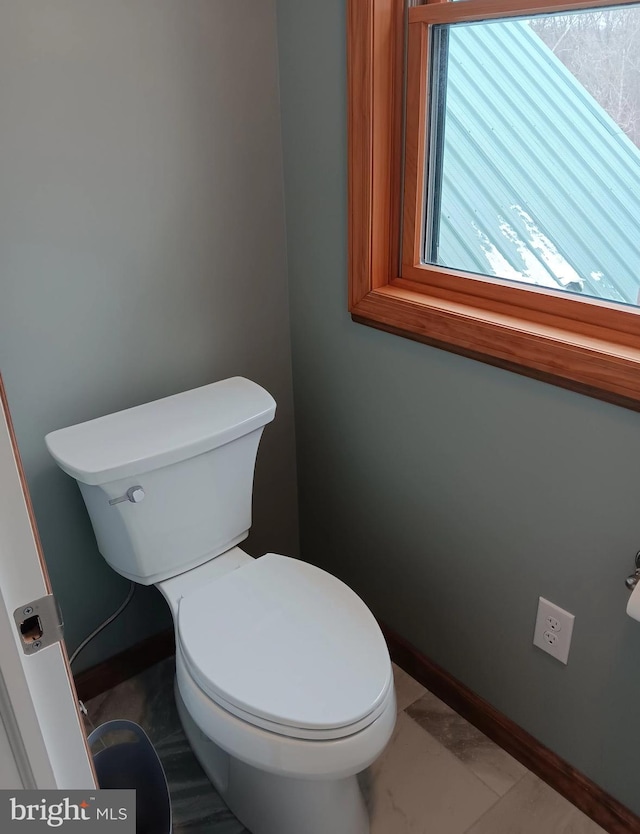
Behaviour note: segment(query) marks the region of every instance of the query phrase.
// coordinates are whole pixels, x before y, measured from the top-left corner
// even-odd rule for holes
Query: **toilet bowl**
[[[61,468],[77,480],[89,512],[101,554],[120,573],[143,584],[156,584],[172,610],[176,635],[176,704],[188,741],[207,775],[237,817],[254,834],[366,834],[370,827],[356,776],[379,756],[394,729],[396,710],[391,664],[385,642],[376,621],[362,600],[341,581],[313,565],[272,552],[255,559],[237,547],[249,532],[254,462],[264,425],[274,417],[275,403],[265,390],[246,379],[234,378],[49,434],[46,445]]]
[[[368,820],[355,776],[378,757],[394,729],[396,710],[392,673],[386,647],[375,620],[360,599],[343,583],[315,567],[274,553],[255,560],[236,548],[217,559],[216,578],[210,579],[206,565],[158,585],[172,609],[176,626],[176,703],[189,743],[215,788],[246,827],[257,834],[326,834],[367,834]],[[224,624],[227,637],[211,646],[210,639]],[[260,664],[260,687],[255,687],[255,665]]]

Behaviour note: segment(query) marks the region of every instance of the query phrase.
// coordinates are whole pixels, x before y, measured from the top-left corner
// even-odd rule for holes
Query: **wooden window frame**
[[[347,36],[348,56],[348,93],[349,307],[353,320],[640,411],[640,310],[596,299],[576,298],[535,286],[523,288],[500,279],[485,277],[477,278],[456,270],[421,264],[420,254],[424,189],[429,28],[433,24],[475,20],[630,3],[635,0],[487,0],[438,1],[408,9],[407,57],[405,62],[405,0],[348,0]],[[405,94],[404,155],[402,145]]]

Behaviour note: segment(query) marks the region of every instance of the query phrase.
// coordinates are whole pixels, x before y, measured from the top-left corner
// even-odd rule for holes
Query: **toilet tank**
[[[263,427],[275,417],[275,401],[262,387],[246,379],[235,377],[53,432],[45,437],[48,450],[61,468],[77,480],[93,525],[100,553],[114,570],[137,583],[148,585],[179,574],[228,550],[247,537],[250,526],[254,467]]]

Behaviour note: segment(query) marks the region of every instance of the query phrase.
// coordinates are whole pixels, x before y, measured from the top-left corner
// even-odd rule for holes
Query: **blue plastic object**
[[[171,834],[172,830],[171,802],[165,773],[157,753],[146,733],[137,723],[123,719],[108,721],[97,728],[87,737],[90,747],[109,733],[119,731],[128,731],[135,736],[135,740],[111,745],[95,753],[93,758],[99,787],[103,789],[136,789],[136,834]]]

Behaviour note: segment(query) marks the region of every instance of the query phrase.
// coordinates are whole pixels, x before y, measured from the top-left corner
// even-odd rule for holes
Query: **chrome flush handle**
[[[125,495],[109,500],[109,504],[113,505],[127,501],[135,504],[141,502],[145,496],[145,492],[142,486],[136,485],[129,488],[125,494]]]
[[[633,574],[627,577],[625,581],[626,586],[629,591],[633,591],[640,581],[640,551],[638,551],[635,558],[635,562],[636,568]]]

